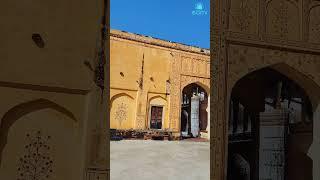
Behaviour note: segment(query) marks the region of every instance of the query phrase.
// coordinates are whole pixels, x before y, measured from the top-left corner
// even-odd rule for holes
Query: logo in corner
[[[203,15],[207,15],[207,11],[206,11],[203,3],[202,2],[198,2],[195,4],[195,8],[192,12],[192,15],[196,15],[200,16]]]
[[[204,7],[203,3],[199,2],[195,4],[195,9],[198,10],[203,10],[204,8]]]

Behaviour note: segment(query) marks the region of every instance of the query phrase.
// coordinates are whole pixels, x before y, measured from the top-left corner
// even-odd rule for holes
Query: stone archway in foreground
[[[278,179],[274,177],[280,177],[292,179],[302,179],[311,180],[312,176],[312,161],[307,154],[313,139],[312,126],[313,128],[313,116],[314,108],[311,103],[312,98],[314,103],[319,100],[315,94],[309,93],[320,91],[320,88],[313,82],[301,84],[301,82],[308,82],[308,79],[299,72],[284,64],[276,64],[249,73],[243,77],[233,86],[230,100],[228,122],[228,159],[235,153],[241,152],[246,155],[250,162],[252,171],[249,179]],[[292,79],[287,76],[296,77],[296,79]],[[271,166],[277,163],[277,167]],[[276,152],[279,150],[284,150],[281,152]],[[228,174],[231,172],[229,167]],[[305,89],[309,90],[306,93]],[[304,79],[304,81],[298,81]]]
[[[303,0],[298,2],[282,0],[277,1],[273,0],[269,1],[247,0],[213,0],[211,4],[211,93],[211,155],[211,180],[225,180],[227,176],[227,136],[229,100],[232,87],[240,78],[253,71],[272,65],[274,69],[295,80],[309,94],[314,113],[320,101],[318,89],[313,87],[320,87],[320,41],[318,31],[316,27],[320,23],[320,19],[316,18],[320,10],[320,3]],[[313,179],[320,179],[319,175],[314,171]],[[311,148],[315,150],[317,146],[314,143]],[[314,117],[315,124],[318,117]],[[316,140],[315,134],[313,139]]]

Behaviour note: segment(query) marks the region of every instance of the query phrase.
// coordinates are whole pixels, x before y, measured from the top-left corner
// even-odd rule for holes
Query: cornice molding
[[[117,38],[129,40],[141,43],[163,47],[187,52],[199,54],[204,55],[210,56],[210,50],[192,46],[190,46],[178,43],[172,42],[154,38],[149,36],[145,36],[137,34],[125,32],[117,30],[112,30],[114,29],[110,30],[110,37],[115,37]]]

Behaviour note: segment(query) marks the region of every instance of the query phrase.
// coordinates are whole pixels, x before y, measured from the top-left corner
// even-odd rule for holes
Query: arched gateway
[[[211,114],[215,115],[211,118],[211,180],[225,180],[231,170],[228,161],[235,153],[247,158],[250,165],[250,179],[306,179],[315,180],[320,178],[318,173],[319,165],[319,160],[314,153],[319,146],[318,135],[319,124],[318,109],[320,101],[320,43],[318,31],[316,27],[320,22],[316,15],[320,10],[320,3],[306,0],[298,1],[278,0],[263,1],[253,0],[246,1],[242,0],[214,0],[211,4],[211,11],[212,15],[211,22],[212,61],[211,72],[212,86],[211,91],[212,101]],[[270,153],[276,149],[278,153]]]
[[[298,79],[303,75],[284,64],[279,64],[257,70],[248,74],[240,79],[233,87],[230,98],[228,130],[228,157],[231,157],[238,153],[243,154],[248,158],[252,170],[249,179],[259,179],[264,178],[279,179],[288,179],[292,180],[299,179],[312,179],[312,161],[307,154],[313,140],[313,115],[314,111],[310,99],[317,99],[314,94],[308,94],[305,90],[306,87],[319,89],[316,84],[312,83],[305,86],[308,79],[305,79],[305,83],[300,85]],[[293,80],[287,77],[295,74],[298,80]],[[232,166],[228,166],[228,174],[233,171]],[[287,73],[292,70],[292,74]]]
[[[208,137],[207,133],[208,133],[208,106],[208,94],[206,90],[199,85],[195,83],[191,83],[183,88],[181,96],[181,118],[180,129],[182,138],[193,137]]]

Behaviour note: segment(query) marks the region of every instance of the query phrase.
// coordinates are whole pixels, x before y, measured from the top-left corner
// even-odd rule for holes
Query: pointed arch
[[[311,104],[310,108],[315,112],[320,103],[320,82],[316,82],[316,73],[311,74],[306,72],[301,68],[297,66],[292,66],[283,61],[279,63],[275,63],[270,65],[263,65],[257,69],[251,69],[246,72],[239,75],[232,85],[230,87],[228,94],[228,102],[230,102],[233,95],[233,92],[245,87],[250,87],[250,93],[247,93],[246,96],[243,96],[242,100],[254,101],[258,98],[252,98],[255,100],[250,100],[250,96],[251,98],[255,92],[263,92],[260,90],[264,89],[263,85],[258,83],[259,84],[249,84],[253,79],[258,77],[250,75],[264,71],[264,72],[268,72],[272,71],[288,79],[302,90],[303,94]],[[312,152],[320,145],[315,138],[316,130],[315,128],[313,131],[313,139],[309,139],[313,141],[313,145],[310,147],[308,144],[309,154],[315,162],[315,157],[312,156]],[[319,127],[318,119],[314,118],[313,121],[315,127]],[[230,104],[228,103],[227,113],[229,118]],[[257,103],[253,102],[251,107],[256,106],[254,107],[258,107]],[[305,161],[309,161],[308,157],[304,155]],[[251,87],[259,87],[256,89]],[[228,118],[226,122],[230,122]],[[319,165],[317,166],[314,165],[314,167],[319,167]],[[259,83],[259,80],[255,81]],[[261,88],[257,85],[261,85]]]
[[[4,114],[4,115],[1,120],[0,131],[0,163],[1,165],[2,156],[2,152],[4,148],[7,143],[8,134],[9,130],[14,123],[22,117],[30,113],[44,109],[52,109],[65,115],[71,119],[75,122],[77,122],[77,120],[73,113],[68,110],[65,108],[49,100],[40,98],[40,99],[35,100],[19,104],[12,108]]]
[[[320,89],[320,85],[318,84],[313,80],[311,75],[307,75],[303,72],[300,70],[296,68],[291,66],[284,62],[280,62],[282,63],[277,63],[260,67],[261,68],[249,71],[248,71],[240,76],[237,77],[237,78],[231,86],[230,90],[228,94],[228,99],[230,99],[231,94],[234,88],[240,80],[255,72],[268,68],[270,68],[276,71],[285,76],[300,86],[306,93],[312,104],[313,110],[320,104],[320,92],[319,94]]]
[[[194,83],[198,85],[204,89],[209,96],[210,92],[210,87],[201,82],[198,81],[194,82]]]
[[[117,98],[121,96],[126,96],[133,100],[134,98],[128,94],[126,93],[121,93],[117,94],[111,97],[110,101],[111,103]]]
[[[209,97],[210,91],[210,87],[207,85],[199,81],[194,81],[192,82],[191,82],[185,85],[181,88],[181,90],[182,92],[184,88],[190,85],[195,84],[199,86],[205,90]]]
[[[109,110],[110,109],[111,110],[113,102],[114,102],[114,100],[122,96],[126,96],[133,100],[134,100],[134,97],[133,97],[126,93],[120,93],[118,94],[117,94],[111,97],[110,102]]]
[[[159,98],[164,99],[162,100],[167,101],[167,99],[160,95],[155,95],[157,96],[154,96],[149,99],[149,103],[154,99]]]

